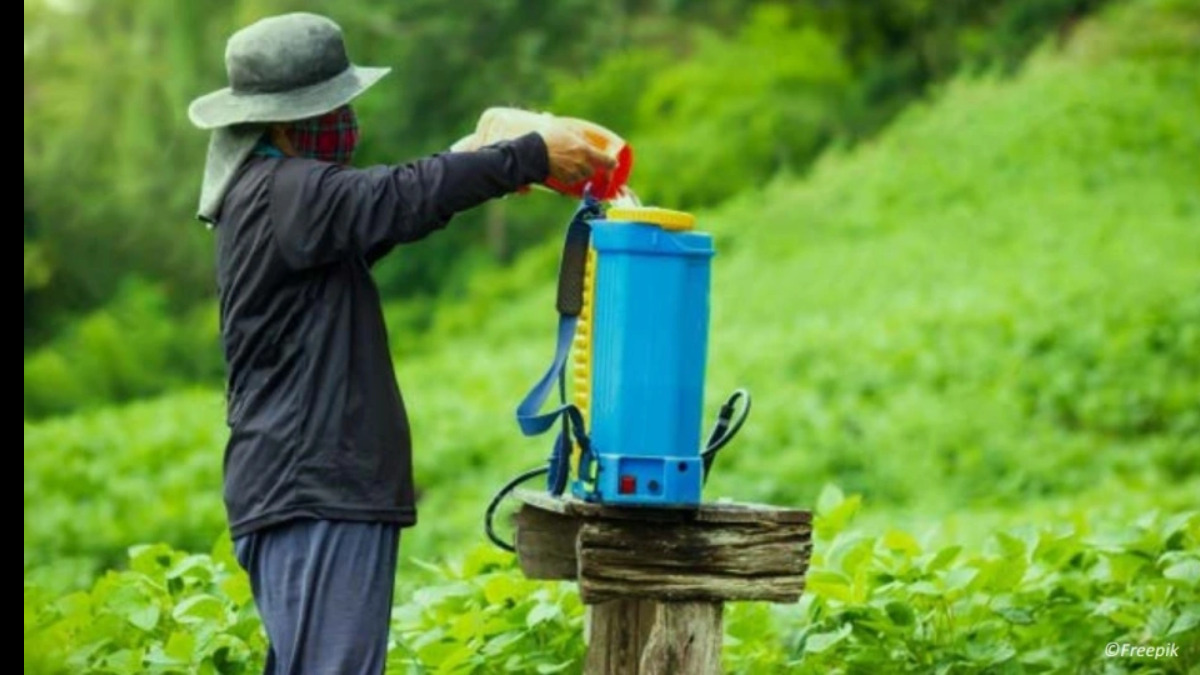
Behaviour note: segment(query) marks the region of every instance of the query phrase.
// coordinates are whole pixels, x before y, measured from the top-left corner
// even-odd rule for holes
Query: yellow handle
[[[669,231],[684,231],[693,230],[695,223],[695,218],[693,214],[685,212],[654,207],[635,206],[637,207],[611,207],[606,212],[606,220],[635,222],[655,225]]]

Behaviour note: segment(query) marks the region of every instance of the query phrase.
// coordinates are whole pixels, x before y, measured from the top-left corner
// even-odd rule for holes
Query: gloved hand
[[[588,178],[598,169],[610,170],[616,167],[617,159],[598,150],[588,143],[580,133],[557,125],[538,132],[544,139],[548,152],[550,177],[563,183],[569,185]]]

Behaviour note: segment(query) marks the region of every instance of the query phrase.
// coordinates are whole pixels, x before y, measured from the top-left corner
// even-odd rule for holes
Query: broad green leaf
[[[81,617],[90,617],[92,609],[92,600],[90,595],[85,592],[78,592],[70,593],[59,599],[54,604],[55,608],[65,617],[70,618],[78,616]]]
[[[1145,556],[1119,552],[1103,554],[1102,563],[1095,568],[1097,573],[1107,571],[1107,580],[1118,585],[1127,585],[1133,581],[1149,563]]]
[[[1009,607],[996,610],[996,613],[1005,618],[1008,622],[1018,625],[1031,625],[1034,621],[1034,617],[1028,610],[1016,607]]]
[[[957,545],[943,547],[934,555],[925,568],[925,573],[932,573],[946,568],[955,560],[963,548]]]
[[[1164,521],[1160,530],[1160,536],[1163,541],[1168,541],[1179,535],[1190,535],[1194,539],[1200,540],[1200,511],[1188,511],[1175,514]]]
[[[475,577],[485,573],[512,568],[515,562],[515,558],[512,554],[490,546],[477,546],[471,550],[462,562],[462,573],[464,577]]]
[[[1067,562],[1072,556],[1076,554],[1080,546],[1079,536],[1076,532],[1057,533],[1047,530],[1039,534],[1038,543],[1035,549],[1034,558],[1056,568]]]
[[[1145,629],[1148,635],[1164,635],[1168,633],[1172,626],[1175,618],[1175,613],[1166,607],[1162,606],[1150,607],[1145,619]]]
[[[475,651],[469,644],[455,644],[442,654],[440,661],[436,662],[436,672],[442,674],[471,672],[472,668],[468,665],[475,657]]]
[[[432,606],[451,598],[469,597],[476,591],[470,584],[458,581],[454,581],[420,588],[413,593],[413,600],[421,605]]]
[[[506,574],[495,574],[490,576],[483,586],[484,596],[488,603],[495,604],[500,604],[510,599],[518,597],[522,583],[512,575]]]
[[[850,579],[840,572],[825,570],[816,570],[809,573],[806,579],[806,592],[844,602],[849,602],[851,597]]]
[[[418,655],[423,663],[434,666],[439,666],[449,659],[459,659],[463,658],[462,651],[464,646],[458,643],[448,640],[444,641],[439,641],[430,642],[421,646],[416,650]]]
[[[233,602],[235,606],[240,607],[248,605],[252,599],[252,590],[248,576],[240,570],[226,577],[220,581],[219,586],[222,592]]]
[[[884,547],[890,550],[902,553],[909,557],[914,557],[920,554],[920,546],[913,536],[905,532],[898,530],[890,530],[883,535],[881,542]]]
[[[140,545],[129,548],[130,568],[153,578],[160,578],[175,556],[174,551],[165,544],[154,544],[152,545]]]
[[[828,568],[836,568],[851,578],[862,567],[870,562],[874,555],[875,539],[855,534],[839,536],[829,547],[826,559]]]
[[[560,608],[555,604],[543,602],[535,605],[529,612],[526,618],[526,625],[531,628],[547,621],[550,621],[560,616],[561,612]]]
[[[837,485],[831,484],[826,484],[823,487],[817,500],[817,515],[826,516],[843,503],[845,497],[842,491]]]
[[[179,560],[167,570],[166,575],[167,579],[182,578],[199,582],[207,582],[213,579],[213,570],[211,558],[201,555],[188,555]]]
[[[899,626],[911,626],[915,621],[915,613],[910,605],[897,601],[890,601],[885,606],[885,611],[892,622]]]
[[[498,612],[489,617],[478,629],[479,634],[485,636],[493,636],[497,634],[504,633],[518,627],[523,626],[510,612]]]
[[[489,657],[496,657],[520,641],[524,635],[523,631],[512,630],[495,636],[488,640],[482,650],[483,654]]]
[[[174,619],[182,623],[213,622],[224,624],[226,617],[226,610],[221,600],[213,596],[207,595],[197,595],[188,598],[177,604],[172,613]]]
[[[201,653],[212,662],[218,672],[236,672],[244,669],[251,656],[249,646],[244,642],[228,634],[218,633],[208,643],[200,646]]]
[[[113,640],[110,638],[106,638],[97,641],[84,643],[77,649],[70,652],[67,656],[66,663],[78,670],[86,670],[88,664],[93,661],[93,657],[112,644]]]
[[[483,623],[483,619],[478,612],[466,612],[454,618],[447,632],[448,635],[457,641],[465,643],[472,639],[478,634]]]
[[[418,567],[439,577],[444,577],[447,571],[441,566],[416,558],[410,558],[409,560]]]
[[[165,654],[171,658],[179,662],[190,663],[193,657],[196,645],[194,636],[189,633],[181,631],[176,631],[171,634],[164,649]]]
[[[1173,622],[1167,633],[1170,636],[1183,634],[1195,628],[1200,625],[1200,606],[1193,606],[1183,609]]]
[[[100,662],[105,671],[119,675],[132,675],[144,673],[144,653],[141,648],[135,649],[121,649],[105,656]]]
[[[210,551],[210,555],[214,563],[225,566],[227,570],[241,570],[240,565],[237,561],[233,545],[232,539],[227,532],[222,536],[218,536]]]
[[[851,624],[847,623],[836,630],[832,631],[810,634],[806,636],[804,644],[804,651],[808,653],[821,653],[826,651],[838,643],[846,639],[851,633],[853,629]]]
[[[914,595],[927,596],[938,596],[942,595],[942,591],[938,586],[931,582],[927,581],[918,581],[907,586],[908,592]]]
[[[118,586],[107,600],[106,608],[123,617],[135,626],[145,631],[151,631],[157,626],[160,615],[160,609],[157,603],[141,585],[138,579],[126,577],[122,579],[122,585]]]
[[[1174,563],[1161,572],[1165,578],[1181,582],[1194,589],[1200,584],[1200,560],[1191,558]]]
[[[965,652],[972,663],[979,666],[994,666],[1014,658],[1017,654],[1016,650],[1010,643],[991,641],[983,642],[969,641]]]
[[[1027,563],[1021,555],[1014,557],[992,561],[989,565],[989,577],[985,585],[990,592],[1005,592],[1010,591],[1018,587],[1024,576],[1027,569]]]
[[[1019,538],[1003,532],[998,532],[995,536],[1000,548],[1003,557],[1007,559],[1024,559],[1026,552],[1026,543]]]
[[[861,505],[861,495],[852,495],[841,500],[827,512],[817,516],[814,521],[814,528],[816,533],[820,538],[828,540],[833,538],[845,529],[857,513]]]
[[[978,573],[978,569],[967,567],[959,567],[947,571],[942,577],[945,588],[950,591],[956,591],[965,589],[975,578]]]

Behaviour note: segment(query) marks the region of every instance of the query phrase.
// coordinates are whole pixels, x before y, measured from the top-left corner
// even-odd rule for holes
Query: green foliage
[[[185,304],[211,293],[211,238],[193,219],[204,152],[204,135],[189,130],[185,106],[203,87],[197,74],[202,64],[218,65],[211,46],[223,43],[225,27],[233,21],[232,2],[85,2],[69,5],[37,1],[25,3],[24,192],[24,228],[26,240],[38,243],[42,267],[48,271],[47,282],[25,290],[26,338],[42,339],[61,311],[93,307],[112,296],[128,276],[137,275],[167,282],[175,299]]]
[[[393,645],[388,657],[389,670],[396,672],[477,673],[496,671],[545,674],[581,672],[583,658],[583,607],[572,584],[527,581],[516,568],[512,556],[492,548],[475,548],[458,565],[421,565],[434,575],[434,582],[414,590],[411,599],[398,605],[393,612]]]
[[[306,10],[327,13],[342,23],[353,59],[393,67],[392,75],[357,104],[364,128],[360,163],[396,162],[441,150],[472,128],[479,112],[491,105],[542,107],[585,114],[635,139],[639,153],[637,184],[660,204],[710,205],[785,168],[801,172],[831,138],[866,138],[933,82],[949,77],[960,63],[1015,62],[1048,31],[1066,33],[1075,20],[1101,0],[887,1],[868,3],[725,1],[718,3],[549,1],[411,0],[403,3],[261,0],[56,2],[35,0],[24,4],[24,132],[25,348],[50,340],[66,322],[109,301],[130,275],[162,283],[173,303],[187,307],[211,298],[212,235],[193,221],[206,138],[185,120],[190,99],[225,84],[221,45],[234,29],[271,13]],[[390,256],[376,273],[385,295],[405,298],[460,293],[473,271],[503,263],[545,239],[557,223],[547,210],[491,208],[463,216],[410,255]]]
[[[227,536],[220,538],[211,555],[186,554],[161,544],[131,548],[127,571],[109,572],[88,589],[56,597],[26,579],[24,599],[26,672],[183,673],[259,673],[266,644],[259,618],[254,610],[248,579],[235,562]],[[548,674],[579,671],[583,655],[583,608],[575,591],[568,584],[546,584],[522,579],[510,556],[489,548],[477,548],[456,565],[422,565],[430,583],[417,589],[393,611],[394,640],[389,650],[389,668],[395,672],[465,673],[494,671],[488,664],[499,664],[507,672]]]
[[[727,610],[724,664],[730,673],[876,672],[886,664],[888,672],[1010,672],[1157,668],[1156,672],[1184,673],[1200,662],[1200,511],[1142,515],[1129,525],[1093,530],[1082,513],[1061,524],[997,532],[980,551],[891,528],[878,535],[849,526],[861,502],[828,485],[821,497],[816,527],[817,540],[804,599],[795,608],[736,603]],[[245,578],[232,559],[228,540],[222,537],[212,556],[185,554],[160,545],[133,548],[128,572],[109,572],[90,589],[56,598],[25,582],[26,672],[81,670],[109,672],[253,672],[266,645]],[[423,583],[394,609],[389,671],[419,673],[579,673],[583,658],[584,610],[572,585],[524,580],[508,554],[477,547],[455,565],[425,565]],[[1176,644],[1180,655],[1159,661],[1106,659],[1102,647],[1111,642],[1156,646]]]
[[[778,610],[772,630],[780,641],[762,644],[759,629],[767,616],[763,608],[735,610],[729,629],[735,638],[725,657],[734,672],[875,672],[885,663],[889,672],[1045,672],[1122,670],[1149,667],[1157,672],[1186,673],[1200,661],[1200,512],[1152,513],[1133,518],[1133,524],[1093,532],[1085,518],[994,534],[981,552],[891,528],[877,535],[845,527],[858,507],[857,499],[843,499],[839,490],[827,486],[816,526],[817,538],[805,596],[798,610]],[[1180,655],[1157,661],[1107,658],[1102,648],[1112,642],[1155,646],[1176,644]]]
[[[187,554],[160,544],[134,547],[129,552],[129,570],[107,573],[90,588],[54,599],[26,579],[24,597],[25,673],[99,672],[112,674],[159,673],[260,673],[267,643],[254,607],[249,582],[233,558],[228,538],[222,538],[212,555]]]
[[[550,109],[606,122],[618,129],[627,129],[636,155],[636,169],[630,181],[642,197],[659,205],[696,207],[718,202],[742,190],[760,184],[782,169],[804,167],[833,136],[850,86],[850,72],[831,37],[810,26],[799,25],[785,6],[758,7],[737,35],[728,38],[712,32],[699,31],[688,59],[671,62],[661,50],[625,52],[604,63],[586,80],[560,82]],[[628,114],[613,109],[618,101]]]
[[[223,374],[223,363],[217,337],[217,311],[212,305],[205,304],[177,317],[159,287],[131,281],[125,284],[112,302],[80,319],[55,340],[26,356],[24,364],[24,412],[26,419],[155,394],[189,384],[220,382]]]
[[[203,549],[224,526],[220,472],[225,437],[223,401],[212,392],[185,392],[151,402],[67,417],[24,427],[24,568],[37,568],[36,578],[52,588],[85,584],[97,571],[119,565],[128,546],[147,541],[167,541],[190,550]]]

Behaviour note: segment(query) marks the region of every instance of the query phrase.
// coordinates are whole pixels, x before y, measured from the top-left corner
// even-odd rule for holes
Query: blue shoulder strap
[[[554,444],[549,462],[548,489],[553,495],[561,494],[566,487],[572,437],[584,453],[590,452],[590,445],[584,425],[582,413],[575,405],[566,401],[565,368],[583,304],[583,283],[590,238],[590,220],[604,216],[601,204],[586,194],[567,228],[559,274],[557,305],[559,316],[555,353],[550,366],[517,407],[516,418],[522,433],[527,436],[540,435],[561,419],[562,429]],[[559,391],[559,406],[545,413],[538,414],[556,384]]]

